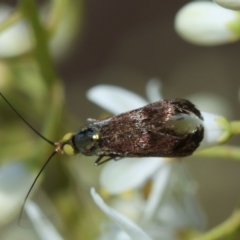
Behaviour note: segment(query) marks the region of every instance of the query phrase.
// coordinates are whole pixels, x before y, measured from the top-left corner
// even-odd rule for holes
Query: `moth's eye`
[[[65,144],[63,147],[63,149],[64,153],[71,156],[76,154],[73,147],[69,144]]]

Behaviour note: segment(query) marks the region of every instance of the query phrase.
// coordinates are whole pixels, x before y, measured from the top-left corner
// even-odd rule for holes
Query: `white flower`
[[[10,221],[20,213],[20,209],[22,205],[27,192],[33,180],[32,175],[27,170],[23,164],[15,162],[6,163],[1,165],[0,170],[0,203],[1,201],[0,208],[0,224],[6,223]]]
[[[124,199],[118,198],[118,202],[122,202],[121,206],[114,204],[110,207],[106,205],[100,197],[92,190],[92,196],[95,202],[99,207],[110,219],[114,221],[117,226],[104,224],[101,235],[100,240],[110,240],[114,239],[119,240],[136,239],[152,239],[177,240],[180,231],[194,228],[202,231],[205,227],[205,218],[194,197],[195,193],[195,187],[191,179],[188,175],[182,163],[166,163],[164,166],[156,171],[156,173],[152,175],[153,185],[150,194],[146,202],[139,193],[138,203],[134,198],[132,204],[124,202]],[[131,214],[134,210],[139,213],[133,218]]]
[[[0,57],[10,57],[22,54],[28,51],[32,48],[33,43],[33,39],[31,35],[28,27],[25,20],[22,20],[8,28],[0,32]],[[2,22],[10,15],[13,10],[11,7],[3,4],[0,4],[0,23]]]
[[[221,44],[228,43],[239,40],[240,36],[239,29],[232,27],[235,25],[239,25],[239,13],[231,10],[225,9],[219,6],[212,2],[204,1],[195,1],[185,5],[182,9],[180,9],[175,18],[175,28],[179,35],[188,41],[195,44],[206,45],[216,45]]]
[[[240,1],[238,0],[214,0],[214,2],[225,8],[227,8],[233,10],[239,11],[240,9]]]
[[[129,218],[129,214],[125,211],[121,211],[121,209],[116,210],[116,205],[114,205],[114,209],[106,205],[100,197],[96,194],[94,190],[91,190],[92,196],[95,202],[99,207],[109,218],[115,222],[117,226],[108,225],[102,229],[102,235],[101,240],[110,240],[114,239],[118,240],[123,239],[160,239],[171,240],[178,239],[178,235],[181,230],[191,228],[204,229],[204,217],[195,200],[194,201],[195,187],[192,182],[183,165],[177,162],[175,163],[166,163],[164,167],[153,175],[153,186],[149,197],[147,201],[142,203],[139,214],[135,219]],[[136,207],[136,203],[134,200],[130,208]],[[123,208],[126,208],[126,204]]]

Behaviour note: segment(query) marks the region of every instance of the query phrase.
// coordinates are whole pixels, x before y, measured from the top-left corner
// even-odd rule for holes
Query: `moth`
[[[204,129],[202,124],[203,118],[200,112],[190,101],[183,99],[172,99],[152,103],[141,108],[127,112],[101,120],[90,119],[88,124],[80,129],[76,134],[67,134],[62,141],[55,143],[56,147],[55,151],[74,155],[80,153],[89,156],[99,156],[94,165],[103,164],[102,158],[106,156],[110,159],[117,159],[127,157],[182,157],[191,155],[196,150],[203,138],[204,133]]]

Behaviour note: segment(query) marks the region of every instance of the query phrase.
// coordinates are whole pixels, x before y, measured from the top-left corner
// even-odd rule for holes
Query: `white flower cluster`
[[[176,16],[175,21],[175,28],[178,34],[185,40],[195,44],[208,46],[229,43],[240,40],[240,30],[239,26],[240,22],[240,16],[239,12],[237,12],[240,8],[240,4],[238,0],[215,0],[216,3],[209,1],[193,1],[187,4],[180,9]]]

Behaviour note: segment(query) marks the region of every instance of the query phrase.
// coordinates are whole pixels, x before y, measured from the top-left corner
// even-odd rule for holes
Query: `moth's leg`
[[[98,166],[109,161],[114,159],[114,157],[112,157],[112,156],[104,160],[101,159],[106,156],[99,156],[95,162],[94,165],[97,166]]]

